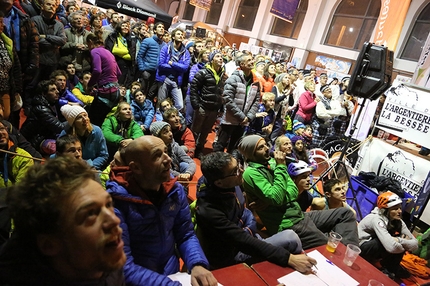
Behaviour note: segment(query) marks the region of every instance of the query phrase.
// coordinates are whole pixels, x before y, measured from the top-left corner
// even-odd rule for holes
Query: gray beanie
[[[169,126],[169,123],[162,121],[155,121],[157,122],[153,122],[150,126],[150,131],[153,136],[159,137],[159,135],[163,128],[166,128],[164,127]]]
[[[278,75],[277,75],[274,81],[276,85],[277,84],[279,83],[282,82],[283,78],[287,75],[289,74],[286,73],[282,73]]]
[[[246,158],[247,161],[254,161],[254,155],[257,145],[260,141],[260,140],[264,140],[264,138],[258,135],[250,135],[243,137],[240,141],[238,145],[238,149],[242,155]]]

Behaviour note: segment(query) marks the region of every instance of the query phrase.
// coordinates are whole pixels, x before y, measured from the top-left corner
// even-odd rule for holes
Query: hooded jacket
[[[239,186],[228,189],[220,189],[213,185],[209,185],[205,177],[201,177],[198,182],[196,210],[197,234],[203,249],[208,258],[210,264],[213,269],[225,267],[237,263],[234,258],[240,251],[255,258],[272,262],[282,266],[287,266],[290,254],[287,250],[281,247],[277,247],[258,239],[256,235],[256,224],[255,219],[251,211],[245,207],[245,199]]]
[[[151,201],[147,195],[140,197],[131,195],[128,190],[138,189],[142,191],[127,167],[116,167],[111,169],[110,180],[106,183],[107,191],[112,195],[115,205],[115,213],[121,220],[120,226],[123,230],[124,249],[127,259],[124,269],[124,273],[127,285],[167,285],[180,286],[180,282],[173,282],[166,276],[179,271],[179,260],[175,253],[178,249],[188,270],[198,265],[208,268],[209,264],[201,248],[198,240],[194,232],[186,196],[182,186],[173,179],[163,184],[157,193],[158,199]]]
[[[160,53],[159,60],[156,76],[156,81],[160,82],[164,82],[165,78],[167,77],[176,82],[179,88],[182,84],[182,80],[184,73],[188,70],[190,63],[190,55],[188,51],[183,44],[181,46],[177,56],[173,58],[173,52],[174,48],[172,40],[171,42],[167,44],[162,46]],[[173,61],[172,65],[169,65],[169,61]]]

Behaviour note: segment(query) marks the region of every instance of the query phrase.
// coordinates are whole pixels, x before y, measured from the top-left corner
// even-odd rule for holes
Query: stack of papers
[[[299,272],[295,271],[278,279],[278,282],[286,285],[305,286],[311,285],[314,286],[356,286],[360,284],[341,269],[334,264],[325,257],[324,257],[319,251],[315,250],[306,254],[313,258],[317,261],[318,270],[315,270],[315,273],[306,275]]]

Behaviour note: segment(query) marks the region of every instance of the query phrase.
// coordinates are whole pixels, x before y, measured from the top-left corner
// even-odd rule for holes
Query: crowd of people
[[[344,183],[336,179],[325,180],[323,190],[311,190],[311,174],[318,166],[308,149],[322,146],[344,133],[355,107],[355,99],[347,93],[349,77],[329,82],[327,74],[316,75],[315,70],[300,70],[286,62],[274,62],[265,56],[216,45],[212,39],[184,39],[184,31],[178,28],[168,33],[164,23],[129,19],[110,9],[105,13],[95,8],[80,7],[72,0],[19,1],[5,0],[0,3],[0,93],[1,97],[0,120],[0,188],[8,187],[6,201],[13,221],[1,234],[4,244],[0,251],[0,281],[13,285],[181,285],[167,276],[180,270],[179,256],[190,275],[191,285],[218,285],[211,270],[242,262],[251,263],[267,260],[282,266],[289,266],[303,273],[310,273],[315,261],[302,250],[326,244],[328,232],[335,231],[343,235],[342,243],[360,245],[367,260],[383,258],[388,272],[401,277],[400,259],[405,250],[415,249],[418,243],[401,221],[398,211],[402,204],[398,196],[382,194],[371,218],[365,219],[357,226],[354,210],[346,203]],[[196,159],[201,163],[202,177],[198,179],[197,198],[190,206],[187,185],[196,173]],[[208,135],[215,130],[217,135],[211,150],[205,149]],[[22,109],[26,120],[20,123]]]

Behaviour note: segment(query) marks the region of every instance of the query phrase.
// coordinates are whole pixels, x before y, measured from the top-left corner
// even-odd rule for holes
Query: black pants
[[[244,132],[244,127],[240,125],[231,125],[221,124],[220,128],[219,129],[217,142],[213,142],[213,150],[214,152],[219,151],[223,151],[227,146],[227,152],[230,153],[236,148],[236,145],[240,138],[243,136]]]
[[[396,273],[399,267],[401,261],[403,257],[404,253],[388,253],[380,241],[376,236],[369,241],[363,243],[360,247],[361,251],[360,255],[367,261],[372,262],[376,260],[381,259],[381,265],[389,271],[389,272]]]

